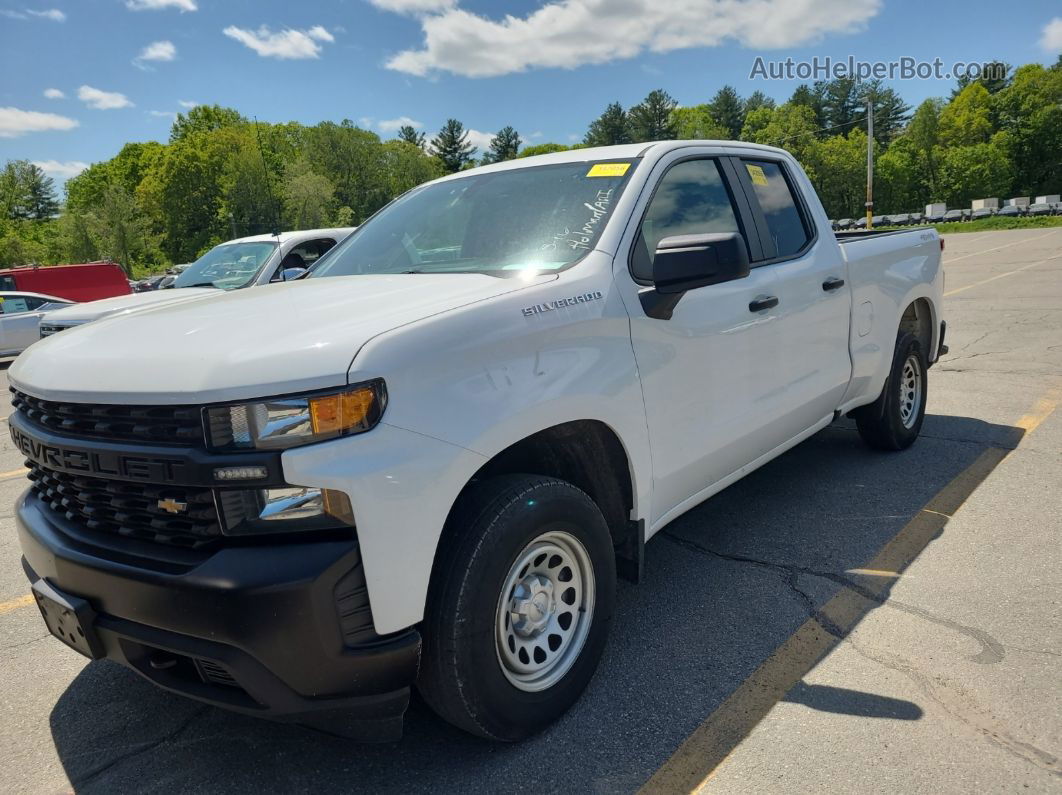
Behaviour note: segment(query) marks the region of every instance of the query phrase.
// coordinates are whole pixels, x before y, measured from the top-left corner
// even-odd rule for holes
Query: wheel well
[[[927,299],[919,298],[910,304],[904,311],[901,317],[899,327],[899,334],[909,332],[915,335],[921,345],[924,356],[929,360],[932,353],[930,349],[933,337],[933,324],[931,307]]]
[[[609,528],[617,554],[623,559],[638,558],[634,563],[639,564],[642,543],[641,528],[630,519],[633,502],[633,485],[630,467],[626,452],[616,433],[607,424],[594,420],[577,420],[550,427],[525,438],[501,451],[477,471],[469,483],[504,474],[531,474],[555,477],[568,482],[585,492],[600,509]]]

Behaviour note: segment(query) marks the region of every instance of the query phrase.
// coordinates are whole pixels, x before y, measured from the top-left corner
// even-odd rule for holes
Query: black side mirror
[[[714,233],[665,237],[658,243],[653,262],[653,280],[656,291],[665,294],[675,294],[702,287],[743,278],[749,275],[750,269],[748,252],[743,238],[737,233]]]

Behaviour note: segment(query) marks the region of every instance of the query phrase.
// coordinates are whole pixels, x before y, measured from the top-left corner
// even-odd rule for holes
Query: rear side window
[[[775,257],[787,257],[798,253],[810,239],[809,227],[791,188],[779,164],[769,161],[742,160],[751,181],[752,188],[766,221],[768,233],[775,245]]]
[[[0,276],[0,291],[13,291],[17,289],[14,278],[10,276]]]
[[[667,171],[658,185],[643,218],[631,259],[631,271],[634,278],[643,281],[651,281],[653,260],[658,243],[664,238],[678,235],[741,232],[733,205],[716,160],[711,159],[681,161]]]

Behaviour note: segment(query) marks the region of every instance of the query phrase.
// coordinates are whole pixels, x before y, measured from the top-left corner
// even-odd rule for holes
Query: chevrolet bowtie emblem
[[[157,507],[172,514],[184,512],[187,508],[187,503],[178,501],[171,498],[159,499],[157,503]]]

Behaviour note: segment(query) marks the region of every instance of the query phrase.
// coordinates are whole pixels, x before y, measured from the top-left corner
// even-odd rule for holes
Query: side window
[[[38,309],[46,303],[44,299],[37,297],[26,297],[27,311],[34,311]]]
[[[650,281],[652,277],[652,265],[657,245],[664,238],[677,235],[735,232],[741,232],[736,213],[716,159],[687,160],[676,164],[666,172],[658,185],[643,219],[631,258],[631,271],[634,278],[643,281]]]
[[[272,279],[278,281],[283,270],[291,268],[309,268],[325,253],[335,245],[335,240],[330,238],[307,240],[296,246],[286,254]]]
[[[766,221],[768,233],[775,243],[775,257],[786,257],[798,253],[810,239],[809,227],[779,163],[768,161],[742,160],[751,181],[752,188]]]
[[[22,296],[8,296],[0,300],[0,313],[7,315],[22,313],[29,311],[27,298]]]
[[[0,276],[0,291],[13,291],[17,289],[14,278],[10,276]]]

